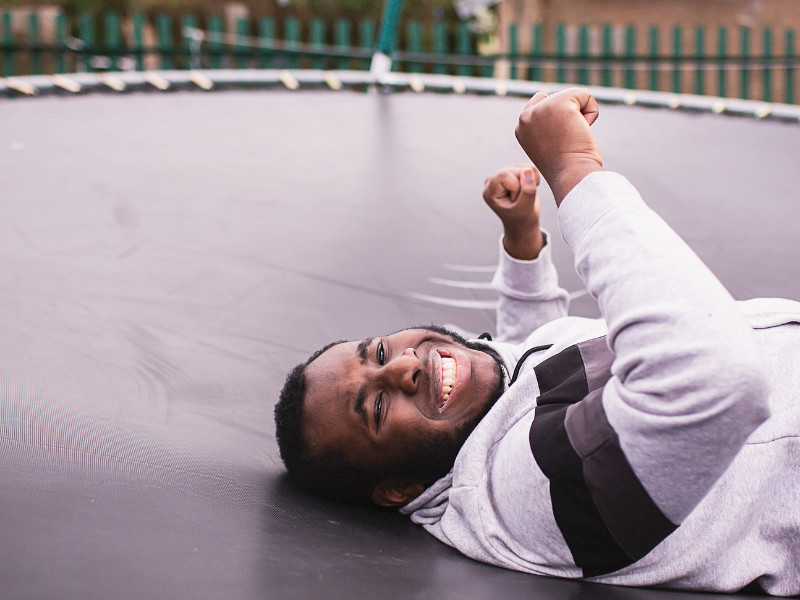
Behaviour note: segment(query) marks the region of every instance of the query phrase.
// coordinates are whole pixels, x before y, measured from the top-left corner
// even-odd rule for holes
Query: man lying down
[[[555,193],[561,234],[574,252],[577,271],[600,307],[604,319],[567,318],[567,293],[558,286],[547,234],[539,229],[538,172],[525,164],[505,168],[487,180],[483,197],[504,223],[504,232],[494,286],[501,293],[496,340],[466,340],[439,328],[408,329],[385,336],[328,345],[290,373],[274,413],[281,456],[294,480],[310,491],[333,499],[400,509],[437,538],[477,560],[525,572],[617,584],[734,592],[754,581],[772,595],[800,594],[800,303],[778,299],[736,302],[693,252],[644,202],[625,177],[605,171],[590,125],[598,116],[598,105],[586,90],[534,95],[520,117],[516,138]]]

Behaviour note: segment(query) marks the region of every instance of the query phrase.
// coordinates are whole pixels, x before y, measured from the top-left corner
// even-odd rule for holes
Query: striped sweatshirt
[[[562,237],[574,252],[577,273],[599,304],[603,319],[567,317],[567,293],[560,288],[547,244],[535,261],[517,261],[502,251],[493,284],[500,293],[496,341],[487,343],[499,353],[509,374],[518,371],[517,377],[465,442],[450,473],[401,510],[443,542],[480,561],[525,572],[617,584],[731,592],[755,581],[769,594],[800,595],[800,303],[781,299],[760,299],[737,303],[691,249],[644,202],[634,187],[620,174],[600,172],[588,176],[567,195],[557,214]]]

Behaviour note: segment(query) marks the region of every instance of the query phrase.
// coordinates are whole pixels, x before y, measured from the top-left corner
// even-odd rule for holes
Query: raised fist
[[[590,126],[599,116],[599,108],[595,99],[585,88],[570,88],[548,96],[540,91],[527,104],[520,117],[516,132],[516,137],[524,151],[539,169],[552,190],[558,205],[575,185],[589,173],[602,169],[602,157]]]

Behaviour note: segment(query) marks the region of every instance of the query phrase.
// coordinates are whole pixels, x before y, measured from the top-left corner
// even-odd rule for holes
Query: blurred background
[[[374,1],[366,0],[63,0],[1,0],[0,5],[0,76],[10,76],[96,71],[175,69],[263,68],[368,69],[375,46],[393,56],[392,70],[580,84],[742,98],[796,104],[800,91],[796,75],[800,0],[437,0]],[[392,26],[388,38],[380,34],[388,16]]]

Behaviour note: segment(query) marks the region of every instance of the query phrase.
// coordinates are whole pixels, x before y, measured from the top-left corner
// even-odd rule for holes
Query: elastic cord
[[[522,356],[516,364],[512,378],[509,384],[509,386],[514,384],[518,377],[520,373],[521,368],[526,359],[531,355],[537,352],[550,349],[552,347],[552,343],[548,345],[543,345],[534,347],[527,350]]]

